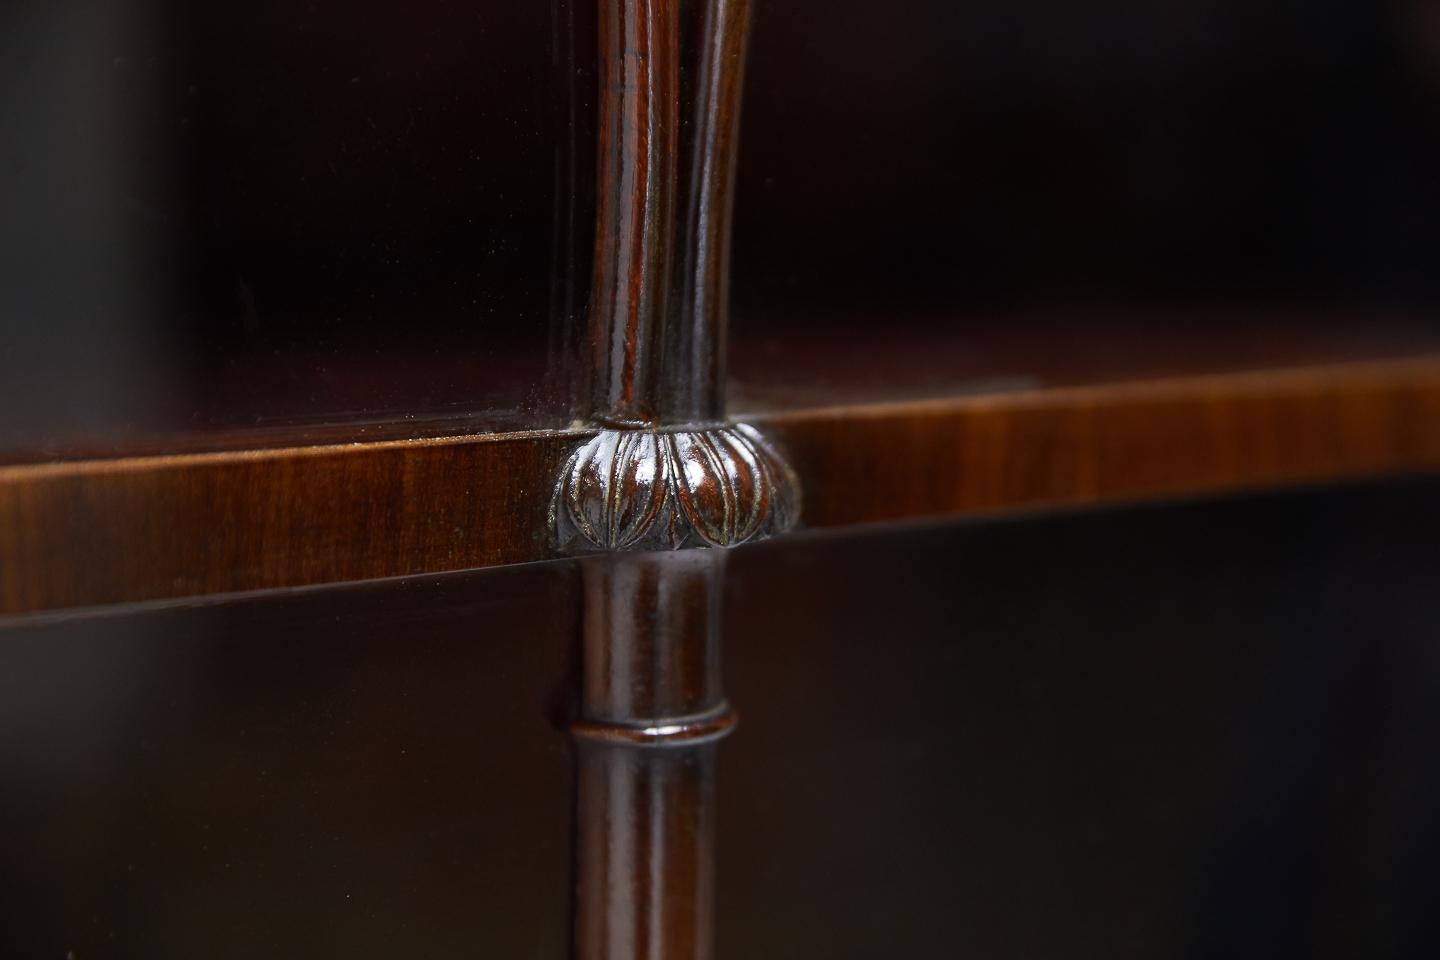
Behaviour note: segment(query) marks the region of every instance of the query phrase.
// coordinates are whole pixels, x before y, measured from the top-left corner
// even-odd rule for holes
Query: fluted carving
[[[790,530],[798,519],[798,487],[792,469],[753,427],[742,424],[701,429],[649,430],[604,430],[579,448],[568,460],[556,489],[551,521],[562,546],[610,551],[683,548],[690,546],[732,546]]]

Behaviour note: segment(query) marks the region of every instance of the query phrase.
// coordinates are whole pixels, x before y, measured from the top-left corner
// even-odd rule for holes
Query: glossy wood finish
[[[576,956],[582,960],[704,960],[713,954],[715,745],[736,723],[722,692],[720,669],[720,620],[725,550],[691,550],[674,553],[621,554],[584,561],[585,604],[580,720],[573,728],[579,743],[576,936]]]
[[[504,435],[16,467],[0,472],[0,613],[318,583],[564,556],[572,550],[618,551],[582,563],[579,664],[560,663],[543,632],[578,606],[565,588],[549,596],[537,644],[555,688],[528,672],[473,675],[472,697],[456,697],[453,675],[423,685],[472,709],[457,716],[461,739],[477,747],[475,705],[547,701],[509,748],[545,765],[552,778],[521,778],[554,805],[564,795],[544,727],[567,721],[577,747],[573,932],[550,921],[539,954],[567,938],[581,960],[709,960],[715,926],[716,742],[736,725],[720,684],[721,588],[726,555],[721,549],[621,555],[650,547],[731,546],[790,528],[803,482],[815,527],[1125,500],[1440,467],[1440,356],[1367,364],[1348,354],[1333,368],[1112,379],[1057,390],[1031,380],[985,397],[954,390],[897,404],[838,395],[835,403],[765,408],[755,424],[729,424],[724,404],[729,228],[748,0],[599,0],[599,175],[587,381],[578,398],[568,395],[574,282],[576,209],[576,33],[569,5],[552,3],[551,66],[567,81],[569,139],[539,171],[555,176],[549,283],[551,302],[542,386],[516,406],[554,431]],[[899,658],[851,673],[846,717],[863,722],[863,737],[906,715],[902,703],[876,719],[875,676]],[[330,750],[332,738],[293,739],[270,730],[272,752],[288,762]],[[259,644],[266,670],[307,625],[302,617]],[[46,810],[71,782],[51,773],[29,820],[51,827]],[[23,704],[36,675],[27,661],[51,651],[22,647],[13,699]],[[339,737],[344,772],[384,761]],[[467,260],[482,246],[464,230],[444,249]],[[860,582],[899,593],[900,564]],[[866,650],[902,617],[880,608],[879,627],[865,632]],[[376,691],[372,682],[346,688],[390,704],[407,689]],[[266,717],[225,701],[206,718]],[[218,754],[225,765],[246,749],[244,726]],[[810,579],[833,608],[839,575]],[[313,669],[284,677],[304,694],[317,685]],[[795,698],[828,667],[811,656]],[[955,596],[946,589],[932,624],[948,625]],[[895,243],[889,254],[954,282]],[[281,717],[307,711],[304,697],[270,705]],[[239,283],[244,324],[254,320],[254,294]],[[115,728],[146,751],[143,723]],[[876,138],[890,157],[911,157],[903,142]],[[454,397],[441,393],[424,415],[446,413]],[[525,793],[502,781],[494,789],[513,804]],[[187,756],[161,770],[188,773],[197,765]],[[303,208],[282,190],[274,201],[282,211]],[[155,691],[125,689],[143,710]],[[919,705],[960,713],[933,695]],[[248,776],[228,795],[250,800]],[[943,661],[925,680],[948,683]],[[862,619],[828,628],[840,639]],[[465,204],[443,206],[448,216],[465,217]],[[489,875],[525,874],[501,863]]]
[[[604,0],[600,5],[600,134],[598,208],[591,320],[589,414],[594,421],[611,427],[716,421],[722,418],[730,224],[749,0],[647,0]]]
[[[729,547],[787,532],[794,527],[800,506],[797,476],[771,444],[754,428],[743,424],[731,427],[683,428],[657,431],[605,430],[578,447],[559,478],[552,511],[557,546],[575,551],[677,549],[689,546]]]
[[[654,423],[659,413],[655,403],[669,275],[675,203],[679,97],[677,0],[601,0],[599,34],[601,63],[597,232],[591,315],[591,418],[616,426]]]
[[[6,612],[96,605],[377,578],[529,561],[548,556],[547,506],[551,477],[568,456],[572,437],[562,432],[409,443],[364,444],[0,468],[0,608]]]
[[[683,547],[726,547],[789,528],[795,516],[794,474],[756,431],[723,425],[728,245],[748,0],[600,0],[600,183],[591,333],[590,420],[603,431],[579,445],[554,480],[552,522],[555,544],[615,551],[669,550],[663,553],[612,553],[585,563],[585,621],[579,768],[575,955],[582,960],[710,960],[713,950],[715,744],[735,723],[719,687],[719,617],[724,551]]]
[[[574,957],[578,960],[706,960],[713,956],[714,922],[715,743],[678,749],[640,747],[587,741],[580,746],[578,782],[579,822],[576,850],[579,860]]]
[[[726,705],[720,681],[719,640],[719,612],[726,552],[692,549],[671,555],[660,553],[613,554],[583,561],[585,586],[584,662],[580,716],[590,723],[647,728],[676,720],[725,712]]]
[[[767,420],[767,429],[787,451],[807,490],[806,524],[821,527],[1139,501],[1440,469],[1440,357],[1414,360],[1007,393],[940,402],[823,409]]]
[[[676,255],[676,269],[661,397],[663,420],[672,423],[712,422],[723,418],[730,279],[731,228],[750,0],[707,0],[689,3],[682,31],[683,65],[681,84],[686,122],[682,132],[681,196],[686,204]]]
[[[576,431],[464,438],[425,443],[375,444],[0,468],[0,607],[6,614],[402,575],[544,559],[556,554],[547,519],[553,482],[573,448],[594,434]],[[1440,356],[1043,390],[1022,390],[925,402],[812,409],[754,419],[787,451],[806,491],[805,523],[821,527],[1128,501],[1440,469]]]
[[[1440,580],[1440,485],[1433,480],[1221,502],[793,537],[727,553],[724,682],[744,721],[718,748],[716,957],[845,960],[951,955],[958,941],[986,955],[1115,957],[1432,957],[1440,928],[1429,883],[1440,852],[1433,811],[1440,806],[1440,664],[1433,585]],[[564,561],[16,625],[0,632],[0,917],[5,958],[114,956],[154,958],[490,957],[559,960],[571,956],[575,769],[565,721],[579,714],[583,573]]]

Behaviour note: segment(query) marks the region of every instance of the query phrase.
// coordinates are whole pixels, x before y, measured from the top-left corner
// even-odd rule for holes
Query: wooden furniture
[[[1004,862],[935,803],[992,815],[978,716],[990,716],[995,743],[1041,752],[997,797],[1017,798],[1038,847],[1083,842],[1025,809],[1026,798],[1056,782],[1083,794],[1106,772],[1064,766],[1061,733],[1033,733],[1021,702],[986,691],[984,675],[1025,674],[1007,659],[1031,651],[1037,684],[1059,677],[1045,644],[947,646],[946,629],[979,635],[998,614],[949,606],[988,574],[983,560],[955,538],[1013,535],[1017,553],[995,559],[1019,577],[1023,550],[1046,549],[1043,529],[955,522],[1078,508],[1137,509],[1075,534],[1098,515],[1064,522],[1075,587],[1040,593],[1055,610],[1132,582],[1178,598],[1182,584],[1221,583],[1210,567],[1167,579],[1132,557],[1116,573],[1082,569],[1111,531],[1143,541],[1145,517],[1172,517],[1200,556],[1226,555],[1221,533],[1348,504],[1392,537],[1405,522],[1364,486],[1328,501],[1320,491],[1208,513],[1156,514],[1145,502],[1413,478],[1440,470],[1440,328],[1405,311],[1375,308],[1367,318],[1278,317],[1273,309],[1219,308],[1175,325],[1160,314],[1017,311],[987,322],[847,318],[729,333],[732,210],[750,0],[601,0],[497,15],[487,52],[549,32],[541,96],[554,98],[526,118],[555,138],[547,293],[553,316],[542,346],[518,333],[484,341],[476,369],[489,378],[466,409],[468,335],[441,326],[414,369],[402,357],[342,361],[354,367],[320,389],[245,351],[273,342],[280,357],[305,353],[305,321],[260,336],[236,354],[259,388],[205,383],[198,426],[144,417],[18,419],[0,464],[0,694],[14,714],[2,802],[16,825],[3,881],[42,879],[10,920],[25,950],[335,955],[408,948],[505,956],[700,958],[716,955],[717,836],[728,818],[742,874],[808,933],[740,904],[735,956],[770,936],[778,956],[933,951],[939,939],[920,933],[894,889],[945,889],[936,878],[965,864],[931,859],[922,838],[987,863]],[[1205,751],[1238,693],[1196,626],[1176,626],[1139,600],[1114,650],[1175,656],[1117,685],[1154,683],[1162,726]],[[388,276],[418,291],[411,304],[365,271],[333,261],[338,282],[321,291],[282,251],[258,268],[302,318],[308,310],[356,310],[343,300],[374,282],[380,323],[411,305],[468,318],[481,302],[432,264]],[[389,14],[332,65],[351,77],[311,67],[298,45],[309,15],[273,12],[300,94],[343,105],[376,56],[377,83],[400,84],[370,105],[394,108],[431,56],[411,55],[385,36]],[[1193,778],[1166,765],[1163,745],[1068,690],[1039,709],[1073,708],[1092,741],[1132,736],[1177,797],[1201,797],[1225,776],[1258,776],[1206,755]],[[278,191],[280,221],[294,215],[288,241],[358,244],[367,211],[325,206],[311,177],[341,173],[302,156],[305,187]],[[195,174],[235,221],[193,225],[201,244],[264,233],[249,172],[274,157],[242,154],[245,164]],[[361,187],[373,187],[393,146],[373,116],[336,114],[300,153],[348,142],[356,129],[382,130],[356,162]],[[429,11],[405,28],[439,58],[446,85],[466,76],[459,14]],[[452,164],[469,147],[504,153],[500,139],[454,147],[464,116],[415,120],[417,168]],[[384,220],[380,269],[436,251],[476,249],[440,230]],[[1308,586],[1247,566],[1256,593],[1235,602],[1280,618],[1311,602]],[[227,116],[265,117],[245,96],[280,74],[176,87]],[[1343,580],[1346,540],[1297,561],[1303,550],[1246,541],[1257,557]],[[154,6],[199,48],[234,54],[221,15]],[[974,935],[981,953],[1049,941],[1014,917]],[[765,848],[767,791],[788,791],[793,847]],[[381,380],[410,414],[341,413]],[[739,709],[755,746],[747,763],[718,769]],[[1424,537],[1394,547],[1402,569],[1420,580],[1435,563]],[[239,271],[239,326],[262,324],[267,306]],[[1198,799],[1153,809],[1191,824],[1225,820]],[[1032,924],[1077,931],[1077,918],[1044,894]],[[1249,676],[1280,672],[1302,648],[1275,640]],[[525,158],[507,158],[531,212],[543,193]],[[722,683],[722,664],[743,657],[749,687],[762,703]],[[1412,479],[1393,488],[1397,503],[1433,500],[1433,482]],[[850,790],[880,813],[857,822],[834,812]],[[1061,857],[1058,884],[1085,885],[1080,853]],[[480,104],[501,111],[520,97],[507,79]],[[278,412],[245,422],[266,382]],[[1377,606],[1414,590],[1400,582],[1365,594]],[[870,879],[823,894],[832,859],[838,876]],[[499,199],[476,199],[480,216],[506,221]],[[488,118],[488,138],[532,136]],[[205,135],[225,146],[234,135],[212,119]],[[430,196],[427,186],[394,187],[396,197]],[[1105,804],[1076,801],[1101,822]]]

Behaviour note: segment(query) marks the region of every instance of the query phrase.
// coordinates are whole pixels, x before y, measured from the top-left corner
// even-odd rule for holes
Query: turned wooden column
[[[615,426],[710,423],[724,419],[724,360],[731,216],[749,0],[599,0],[600,90],[596,241],[590,318],[589,413],[594,423]]]
[[[721,692],[719,657],[721,588],[725,555],[721,550],[690,550],[677,553],[642,553],[584,561],[586,603],[582,715],[574,730],[579,744],[576,954],[578,958],[706,958],[711,955],[714,863],[714,774],[716,742],[733,728],[736,720]]]
[[[578,743],[576,955],[581,960],[703,960],[712,956],[716,748],[737,721],[723,694],[719,670],[725,548],[787,530],[796,522],[799,503],[794,475],[780,454],[756,429],[724,420],[724,369],[729,235],[748,0],[599,0],[600,98],[597,225],[588,358],[587,410],[598,432],[572,453],[557,482],[550,520],[560,545],[582,555],[585,598],[581,711],[573,729]]]

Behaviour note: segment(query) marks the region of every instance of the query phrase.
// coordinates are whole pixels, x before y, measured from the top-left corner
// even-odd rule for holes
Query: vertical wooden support
[[[586,621],[584,631],[583,720],[574,727],[579,742],[578,867],[576,954],[579,960],[699,960],[711,957],[714,862],[714,772],[716,743],[736,722],[721,692],[719,656],[720,606],[724,551],[694,550],[674,553],[646,553],[585,560]]]
[[[685,155],[680,169],[682,220],[678,227],[680,242],[675,255],[675,276],[661,392],[661,412],[666,422],[714,422],[723,419],[731,222],[750,0],[709,0],[692,5],[683,25],[682,94],[689,109],[681,140]]]
[[[723,420],[724,357],[731,213],[750,0],[600,0],[600,104],[596,239],[590,326],[590,416],[596,423],[617,428]]]
[[[591,416],[596,422],[612,426],[653,425],[659,421],[658,378],[670,277],[678,137],[679,85],[678,0],[599,0],[600,109],[596,239],[591,314]]]
[[[582,710],[574,729],[579,746],[576,955],[581,960],[705,960],[712,955],[716,746],[736,723],[720,685],[720,607],[726,547],[784,531],[798,518],[794,475],[778,452],[752,427],[724,423],[724,349],[730,214],[749,0],[599,0],[601,84],[598,202],[588,388],[590,419],[603,430],[576,450],[557,481],[551,521],[560,544],[602,553],[584,560],[585,603]]]

